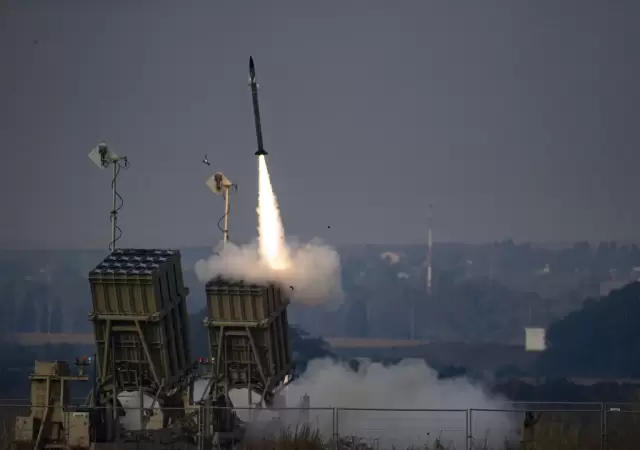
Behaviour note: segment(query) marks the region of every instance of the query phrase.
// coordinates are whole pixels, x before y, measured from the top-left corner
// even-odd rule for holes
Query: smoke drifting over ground
[[[340,268],[340,259],[338,254],[332,247],[322,244],[318,239],[306,244],[287,243],[287,251],[290,263],[286,268],[274,269],[261,258],[257,243],[241,246],[229,243],[216,254],[212,255],[208,260],[201,260],[196,263],[195,270],[200,281],[206,282],[218,276],[234,280],[242,280],[249,283],[265,283],[274,282],[282,284],[284,288],[294,287],[291,293],[292,299],[309,305],[317,305],[321,304],[334,305],[341,303],[344,295],[341,287]]]
[[[380,364],[362,361],[357,373],[347,365],[328,360],[315,360],[310,363],[305,374],[284,389],[288,410],[259,409],[250,414],[248,408],[248,394],[246,390],[231,390],[230,397],[239,417],[247,423],[251,435],[279,432],[281,426],[294,428],[306,422],[313,428],[317,428],[327,440],[338,434],[342,439],[354,436],[365,439],[373,448],[406,448],[414,445],[420,448],[426,444],[432,445],[437,438],[447,448],[465,448],[466,432],[472,432],[475,445],[488,444],[489,448],[503,448],[505,440],[517,441],[516,433],[522,418],[514,413],[476,410],[507,410],[513,406],[505,399],[490,395],[465,378],[438,380],[436,372],[420,360],[405,360],[396,365],[386,367]],[[131,409],[122,420],[128,429],[139,429],[139,410]],[[137,408],[139,404],[137,392],[119,395],[125,408]],[[202,379],[195,382],[193,400],[202,400],[208,380]],[[307,418],[298,407],[304,394],[309,395],[311,408]],[[145,406],[150,407],[153,402],[151,398],[145,398]],[[256,393],[252,395],[253,405],[260,401]],[[467,410],[476,409],[468,422]],[[333,408],[340,408],[335,418]]]
[[[297,407],[302,396],[306,394],[310,396],[311,410],[309,416],[310,426],[319,428],[324,436],[331,437],[334,433],[333,412],[322,408],[343,408],[338,413],[338,431],[341,437],[356,436],[378,442],[381,448],[390,448],[394,445],[401,449],[411,445],[432,444],[437,437],[445,446],[453,444],[457,448],[464,448],[467,426],[467,412],[468,408],[485,409],[507,409],[507,400],[492,396],[465,378],[439,380],[436,372],[420,360],[405,360],[396,365],[386,367],[380,364],[363,361],[356,373],[348,365],[326,360],[316,360],[311,362],[304,374],[285,389],[288,407]],[[501,448],[506,438],[513,438],[518,423],[514,414],[501,412],[478,412],[473,415],[473,434],[475,439]],[[285,423],[294,426],[300,423],[300,413],[296,411],[278,414]],[[232,400],[237,407],[247,406],[247,392],[235,391]],[[276,412],[264,411],[259,415],[258,422],[267,422]]]

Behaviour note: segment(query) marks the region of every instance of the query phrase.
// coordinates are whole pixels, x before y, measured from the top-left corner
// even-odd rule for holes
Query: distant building
[[[544,328],[525,328],[525,347],[526,351],[531,352],[538,352],[546,350],[546,332]]]

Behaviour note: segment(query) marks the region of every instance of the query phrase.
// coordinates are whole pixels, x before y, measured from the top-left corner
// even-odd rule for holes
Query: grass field
[[[511,442],[489,445],[482,436],[476,436],[469,444],[471,450],[636,450],[640,441],[640,411],[627,411],[627,414],[617,414],[610,417],[605,435],[598,417],[593,416],[566,415],[551,413],[543,415],[535,427],[528,446],[522,446],[520,442],[521,437],[512,438]],[[337,447],[334,441],[335,437],[330,432],[323,435],[318,430],[307,427],[282,429],[276,436],[248,439],[235,447],[240,450],[336,450],[377,450],[464,450],[467,444],[463,438],[454,445],[437,435],[432,435],[427,442],[416,442],[412,445],[394,445],[388,443],[397,440],[404,441],[408,438],[401,436],[394,436],[361,438],[349,435],[339,435]],[[13,430],[16,416],[29,414],[28,406],[15,406],[13,407],[0,407],[0,450],[10,450],[13,439]],[[393,428],[389,427],[386,433],[393,433]]]
[[[497,446],[490,446],[480,438],[469,443],[469,450],[637,450],[640,439],[639,421],[634,417],[627,417],[627,423],[615,434],[602,437],[600,428],[591,423],[577,423],[559,422],[549,415],[545,421],[541,421],[534,431],[533,439],[524,443],[517,439],[513,442],[505,442]],[[323,437],[318,431],[307,428],[283,430],[277,438],[248,440],[235,448],[245,450],[332,450],[336,448],[331,438]],[[389,447],[381,446],[379,441],[348,436],[340,436],[338,440],[337,450],[401,450],[401,447]],[[465,450],[466,444],[454,446],[441,441],[436,437],[432,441],[405,447],[408,450]]]

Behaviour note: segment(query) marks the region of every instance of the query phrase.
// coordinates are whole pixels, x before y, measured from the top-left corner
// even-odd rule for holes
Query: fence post
[[[334,418],[334,424],[333,428],[334,438],[334,442],[335,450],[338,450],[339,446],[339,412],[340,408],[334,408],[333,412]]]
[[[470,410],[466,410],[465,415],[465,448],[466,450],[470,450],[469,428],[470,420]]]
[[[197,447],[198,450],[202,450],[204,446],[204,435],[203,437],[204,432],[203,417],[204,419],[203,410],[203,406],[200,404],[196,405],[197,409],[197,422],[198,426]]]
[[[467,438],[468,444],[466,448],[471,449],[473,445],[473,408],[470,408],[469,411],[468,433],[468,440]]]
[[[603,402],[601,405],[601,442],[600,446],[601,450],[605,450],[607,439],[607,404]]]

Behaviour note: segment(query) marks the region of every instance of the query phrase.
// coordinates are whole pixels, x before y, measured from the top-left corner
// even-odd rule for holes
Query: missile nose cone
[[[254,82],[256,74],[255,73],[255,68],[253,59],[250,55],[250,60],[249,67],[250,71],[249,74],[251,82]]]

